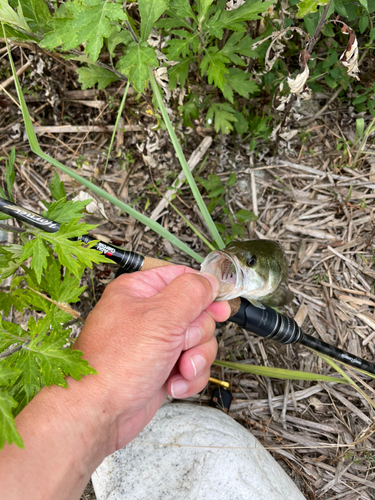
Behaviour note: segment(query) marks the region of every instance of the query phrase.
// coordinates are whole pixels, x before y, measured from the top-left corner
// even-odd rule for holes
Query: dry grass
[[[375,293],[374,289],[375,175],[373,156],[363,156],[355,166],[349,164],[355,153],[352,143],[356,119],[335,99],[323,113],[309,123],[308,136],[296,121],[291,124],[304,132],[305,142],[301,142],[299,133],[288,142],[281,141],[276,148],[268,144],[259,144],[256,152],[250,153],[247,144],[234,143],[233,138],[218,136],[198,122],[195,131],[178,129],[187,158],[207,136],[213,138],[200,176],[216,173],[225,181],[233,171],[237,173],[237,183],[226,195],[226,205],[232,213],[241,208],[257,211],[260,219],[246,228],[246,238],[267,238],[279,240],[286,249],[290,262],[290,286],[296,297],[286,312],[295,318],[305,332],[371,361],[375,360]],[[230,414],[250,430],[288,470],[307,498],[358,500],[375,498],[375,441],[374,410],[354,388],[338,384],[276,381],[215,367],[213,376],[229,380],[235,397]],[[101,128],[69,133],[60,128],[49,131],[39,140],[45,151],[69,166],[79,166],[81,174],[101,184],[106,152],[110,138],[109,127],[114,124],[122,89],[113,88],[105,92],[77,90],[70,62],[55,61],[42,56],[47,65],[42,75],[23,73],[23,88],[34,89],[36,82],[43,91],[28,96],[30,111],[40,126],[59,127],[67,125],[92,126]],[[123,124],[127,131],[118,133],[116,148],[104,179],[104,188],[126,201],[138,200],[135,206],[149,215],[156,209],[160,200],[151,185],[154,181],[164,193],[180,171],[166,132],[154,131],[155,121],[147,104],[131,95],[125,107]],[[18,203],[37,211],[41,209],[41,200],[48,199],[47,183],[53,175],[51,167],[29,153],[28,145],[23,135],[21,116],[9,96],[0,93],[0,155],[8,153],[14,145],[18,153],[15,196]],[[218,358],[329,374],[333,371],[325,362],[301,346],[283,346],[257,337],[229,323],[218,328]],[[96,232],[101,238],[142,253],[171,259],[177,263],[192,264],[190,259],[106,203],[107,220],[89,217],[101,225]],[[205,252],[200,241],[167,206],[159,216],[165,226],[203,256]],[[98,298],[113,274],[110,267],[102,266],[94,271],[94,289],[87,274],[88,289],[81,303],[81,316],[87,315],[94,297]],[[189,190],[183,185],[175,202],[179,209],[207,235],[206,229],[195,209]],[[360,375],[365,392],[374,400],[375,380]],[[200,395],[190,400],[204,405],[210,398],[209,388]],[[62,176],[69,193],[80,191],[79,186]],[[350,149],[346,156],[335,148],[343,138]],[[25,65],[25,54],[16,48],[13,55]],[[30,66],[36,69],[38,55]],[[10,83],[7,90],[14,94],[14,89]]]

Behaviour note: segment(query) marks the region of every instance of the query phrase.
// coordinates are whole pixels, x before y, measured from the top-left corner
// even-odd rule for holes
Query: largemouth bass
[[[269,240],[252,240],[243,242],[232,242],[225,249],[214,251],[208,254],[201,266],[201,271],[210,273],[216,276],[221,284],[219,295],[216,300],[228,300],[240,297],[244,297],[257,307],[263,308],[263,304],[276,307],[289,303],[294,296],[287,286],[288,274],[288,263],[283,249],[277,242]]]

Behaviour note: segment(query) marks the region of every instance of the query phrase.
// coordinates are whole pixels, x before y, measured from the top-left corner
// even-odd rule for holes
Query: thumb
[[[219,293],[220,283],[216,277],[208,273],[192,274],[194,273],[186,273],[177,277],[158,294],[153,297],[157,303],[156,308],[160,303],[160,311],[164,311],[167,317],[165,319],[169,324],[174,323],[179,330],[185,331],[188,327],[214,300]]]

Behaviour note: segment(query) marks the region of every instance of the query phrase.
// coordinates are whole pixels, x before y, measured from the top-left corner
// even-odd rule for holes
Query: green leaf
[[[223,93],[226,98],[233,104],[233,94],[232,89],[242,96],[248,98],[249,94],[255,94],[259,89],[258,85],[252,80],[250,78],[251,75],[238,68],[229,68],[229,74],[225,75],[225,79],[226,83],[224,87]]]
[[[41,289],[48,293],[53,301],[64,303],[75,303],[80,300],[80,296],[86,288],[85,286],[79,288],[79,279],[68,272],[65,272],[63,279],[61,271],[62,267],[58,260],[51,258],[48,267],[48,276],[43,276],[41,284]]]
[[[39,0],[23,0],[19,3],[21,3],[24,15],[28,20],[29,25],[33,33],[45,33],[51,30],[50,25],[52,21],[52,17],[49,10],[46,2]]]
[[[236,130],[237,134],[242,135],[248,131],[249,127],[249,125],[243,114],[236,111],[234,115],[237,120],[234,125]]]
[[[60,198],[59,201],[48,204],[48,209],[44,211],[42,215],[47,218],[59,223],[67,223],[74,219],[82,218],[85,214],[83,212],[84,208],[92,201],[90,200],[74,201],[67,201],[63,198]]]
[[[345,7],[343,4],[342,0],[333,0],[334,10],[335,11],[341,16],[345,17],[346,19],[348,16]]]
[[[15,178],[14,166],[15,158],[15,148],[13,147],[10,154],[8,161],[6,162],[5,175],[5,180],[7,187],[7,191],[10,197],[11,201],[13,201],[12,192],[13,187]]]
[[[1,428],[0,437],[0,451],[3,447],[7,441],[9,445],[14,443],[21,448],[25,448],[21,437],[17,431],[15,424],[12,410],[19,404],[8,394],[4,391],[0,390],[0,430]]]
[[[189,56],[193,50],[194,53],[198,51],[199,42],[198,33],[192,34],[185,30],[177,30],[173,32],[173,36],[178,36],[182,38],[173,38],[167,42],[168,46],[168,50],[167,54],[169,61],[177,61],[180,59],[180,55],[185,56]]]
[[[78,80],[81,84],[83,90],[94,87],[94,85],[98,84],[98,89],[101,90],[105,88],[112,83],[119,80],[118,76],[104,68],[97,66],[93,64],[89,64],[85,67],[79,68],[78,67],[77,72],[79,76]]]
[[[238,122],[234,115],[235,111],[229,104],[225,103],[221,104],[213,103],[209,108],[206,116],[206,120],[207,126],[210,126],[214,119],[214,127],[216,132],[222,131],[220,133],[227,134],[234,129],[232,123]]]
[[[41,233],[37,235],[51,243],[60,260],[61,264],[66,267],[78,278],[80,278],[84,269],[82,265],[92,268],[92,262],[97,263],[102,262],[113,263],[98,251],[91,248],[98,242],[95,240],[84,246],[81,241],[71,241],[71,239],[85,234],[97,226],[85,224],[78,224],[78,219],[73,219],[67,224],[62,224],[60,230],[55,233]]]
[[[131,35],[129,31],[125,30],[122,30],[118,32],[115,29],[107,39],[107,42],[108,50],[112,58],[114,57],[114,53],[115,49],[120,43],[125,45],[126,46],[130,44],[133,40]]]
[[[246,210],[244,209],[240,209],[235,215],[239,222],[243,223],[246,222],[250,222],[255,221],[259,218],[251,211]]]
[[[85,45],[84,51],[90,56],[93,62],[97,60],[101,49],[103,45],[103,38],[108,38],[111,33],[111,22],[124,21],[126,17],[121,5],[116,3],[100,0],[83,0],[82,4],[76,7],[73,2],[69,2],[63,9],[70,9],[66,14],[72,17],[59,17],[55,16],[53,24],[53,31],[47,34],[40,44],[43,48],[53,49],[62,44],[63,50],[69,50],[83,44]]]
[[[30,267],[35,271],[38,283],[40,283],[43,270],[47,267],[47,258],[49,255],[49,251],[46,246],[41,235],[37,235],[35,239],[30,241],[24,246],[24,250],[21,256],[21,261],[25,260],[32,256],[30,263]]]
[[[144,89],[149,79],[149,73],[148,64],[152,67],[158,66],[158,62],[156,56],[155,51],[145,43],[134,44],[130,49],[126,56],[120,58],[117,67],[124,75],[128,76],[136,91],[141,93]]]
[[[69,330],[62,330],[59,322],[53,322],[56,315],[56,305],[52,310],[43,318],[36,322],[32,317],[29,322],[30,340],[22,344],[22,348],[5,359],[3,363],[8,367],[16,367],[21,371],[21,375],[12,385],[9,392],[18,402],[17,413],[39,392],[44,385],[54,384],[67,388],[65,377],[69,375],[79,381],[82,375],[97,373],[85,360],[81,359],[82,352],[65,348],[69,334]],[[59,310],[58,316],[62,317]]]
[[[22,371],[16,368],[11,368],[7,366],[2,362],[0,362],[0,386],[3,387],[9,384],[9,382],[17,380],[17,378],[21,375]]]
[[[44,335],[42,343],[40,334],[24,349],[27,353],[27,356],[33,360],[36,366],[39,366],[40,374],[44,385],[48,386],[52,384],[64,387],[68,386],[65,379],[68,375],[77,380],[81,380],[82,375],[94,374],[98,373],[90,366],[87,361],[81,358],[83,354],[81,351],[63,348],[66,343],[66,338],[61,336],[58,332],[54,331],[48,335]],[[34,358],[36,359],[38,364],[35,363]]]
[[[170,0],[169,5],[170,9],[173,9],[178,17],[185,18],[192,18],[196,21],[196,17],[192,9],[188,0]]]
[[[223,48],[220,52],[230,59],[231,62],[237,65],[246,66],[246,63],[236,54],[241,53],[241,51],[249,47],[249,42],[251,45],[251,39],[247,34],[244,38],[244,34],[242,32],[234,32],[228,40]],[[242,38],[242,43],[240,42]]]
[[[233,186],[236,182],[237,178],[236,173],[232,172],[229,177],[229,178],[227,182],[227,186],[229,187]]]
[[[190,31],[192,29],[191,26],[188,21],[184,18],[178,15],[172,10],[165,11],[165,15],[170,16],[160,20],[156,23],[155,22],[155,27],[159,28],[163,28],[168,31],[175,28],[179,28],[184,27]]]
[[[213,83],[219,88],[223,91],[225,83],[225,74],[229,73],[229,71],[224,64],[230,62],[228,58],[223,53],[219,52],[217,47],[208,47],[205,51],[205,55],[201,62],[200,67],[201,75],[203,76],[207,70],[208,83],[210,84]]]
[[[2,21],[7,24],[11,25],[11,26],[20,28],[28,32],[32,31],[28,25],[24,16],[22,7],[18,3],[17,12],[13,10],[7,0],[0,0],[0,22]]]
[[[11,345],[17,346],[22,345],[30,340],[30,336],[20,326],[10,322],[0,320],[0,351],[4,351],[6,349]]]
[[[205,18],[209,8],[213,2],[213,0],[199,0],[198,3],[198,13],[199,11],[198,18],[198,23],[201,25]]]
[[[361,35],[366,30],[369,25],[369,17],[367,16],[360,16],[358,24]]]
[[[142,41],[147,41],[148,38],[155,23],[167,8],[169,4],[164,0],[138,0],[138,5],[141,18],[141,37]]]
[[[363,6],[366,11],[368,11],[368,0],[359,0],[359,3]]]
[[[188,58],[182,59],[178,64],[174,65],[168,69],[169,82],[169,86],[171,90],[176,89],[177,85],[177,81],[181,85],[179,86],[184,87],[188,76],[189,67],[189,63],[195,58],[189,56]]]
[[[302,0],[298,5],[298,10],[297,17],[299,18],[303,18],[307,15],[317,11],[319,5],[325,5],[330,2],[328,1],[330,0]]]
[[[62,181],[61,182],[58,174],[55,170],[55,173],[51,184],[48,185],[52,198],[58,201],[61,199],[66,200],[66,193],[64,185]]]
[[[23,246],[19,245],[12,245],[4,247],[0,247],[0,280],[3,280],[10,276],[20,265],[20,258],[23,252]]]
[[[259,0],[251,1],[247,0],[242,6],[238,8],[231,11],[223,11],[220,17],[220,23],[223,28],[231,29],[235,31],[241,30],[245,32],[246,28],[240,25],[243,21],[256,20],[261,18],[260,14],[266,12],[270,6],[274,3],[274,0],[268,1]]]

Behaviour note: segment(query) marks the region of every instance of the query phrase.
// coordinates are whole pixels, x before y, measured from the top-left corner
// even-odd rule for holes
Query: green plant
[[[24,446],[15,426],[14,418],[42,387],[54,384],[67,388],[65,377],[69,375],[78,380],[84,375],[97,373],[82,357],[82,352],[69,349],[74,340],[70,336],[71,330],[68,325],[82,320],[70,304],[78,302],[85,287],[79,287],[80,279],[86,267],[92,268],[93,263],[110,262],[107,258],[92,248],[93,242],[88,245],[71,240],[97,227],[81,222],[85,207],[90,200],[75,202],[67,201],[64,187],[56,173],[50,188],[53,200],[42,214],[62,224],[60,230],[54,234],[25,226],[23,232],[15,234],[16,242],[0,247],[0,308],[3,318],[0,323],[0,449],[6,442]],[[11,198],[14,176],[15,150],[6,164],[5,181],[7,191]],[[18,323],[7,319],[12,311],[12,318],[19,318]],[[0,187],[0,196],[5,197],[5,193]]]

